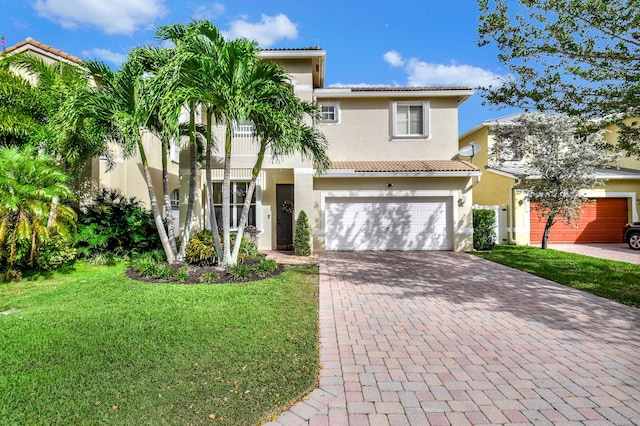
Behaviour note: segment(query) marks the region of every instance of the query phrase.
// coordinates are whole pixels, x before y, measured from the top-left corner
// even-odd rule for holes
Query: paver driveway
[[[354,425],[453,424],[640,424],[640,311],[463,253],[443,252],[328,252],[322,258],[320,292],[321,370],[319,388],[271,424]]]

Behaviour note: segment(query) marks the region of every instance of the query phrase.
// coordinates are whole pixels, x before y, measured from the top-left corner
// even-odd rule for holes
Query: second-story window
[[[320,102],[319,105],[320,118],[323,123],[339,123],[339,104],[336,102]]]
[[[392,137],[397,138],[427,138],[429,135],[428,106],[428,102],[400,101],[391,102],[392,122]]]

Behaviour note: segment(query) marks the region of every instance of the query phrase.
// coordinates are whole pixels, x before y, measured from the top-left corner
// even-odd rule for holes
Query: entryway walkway
[[[270,425],[425,425],[508,424],[607,425],[640,424],[640,310],[625,306],[463,253],[443,252],[328,252],[321,259],[320,302],[321,368],[319,388],[274,421]]]

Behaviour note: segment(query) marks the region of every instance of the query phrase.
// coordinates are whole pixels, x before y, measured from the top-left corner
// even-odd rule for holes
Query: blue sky
[[[8,47],[29,37],[84,59],[100,59],[117,68],[132,47],[155,43],[156,26],[177,22],[186,23],[194,19],[209,19],[228,37],[243,36],[257,40],[262,47],[279,48],[321,46],[327,53],[326,86],[382,85],[395,86],[441,86],[462,85],[476,87],[507,75],[507,70],[497,61],[497,50],[493,46],[477,47],[478,10],[476,0],[411,0],[399,3],[376,0],[329,0],[312,2],[304,0],[233,0],[206,1],[188,0],[0,0],[0,31],[4,36]],[[460,107],[460,134],[488,119],[510,114],[515,110],[483,106],[481,95],[477,93]]]

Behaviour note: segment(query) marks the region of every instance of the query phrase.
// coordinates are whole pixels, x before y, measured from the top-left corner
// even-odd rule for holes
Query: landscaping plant
[[[486,209],[477,209],[473,211],[473,245],[475,250],[491,250],[495,243],[496,233],[495,235],[496,218],[495,211]]]
[[[76,246],[79,252],[86,257],[91,257],[101,254],[108,253],[123,255],[142,253],[161,248],[160,240],[156,231],[152,214],[144,209],[134,197],[127,198],[118,191],[103,188],[95,197],[92,203],[82,208],[78,215],[78,233]]]
[[[310,241],[310,229],[307,216],[303,209],[299,214],[296,223],[295,235],[293,249],[294,247],[294,254],[300,256],[308,256],[311,254]]]

